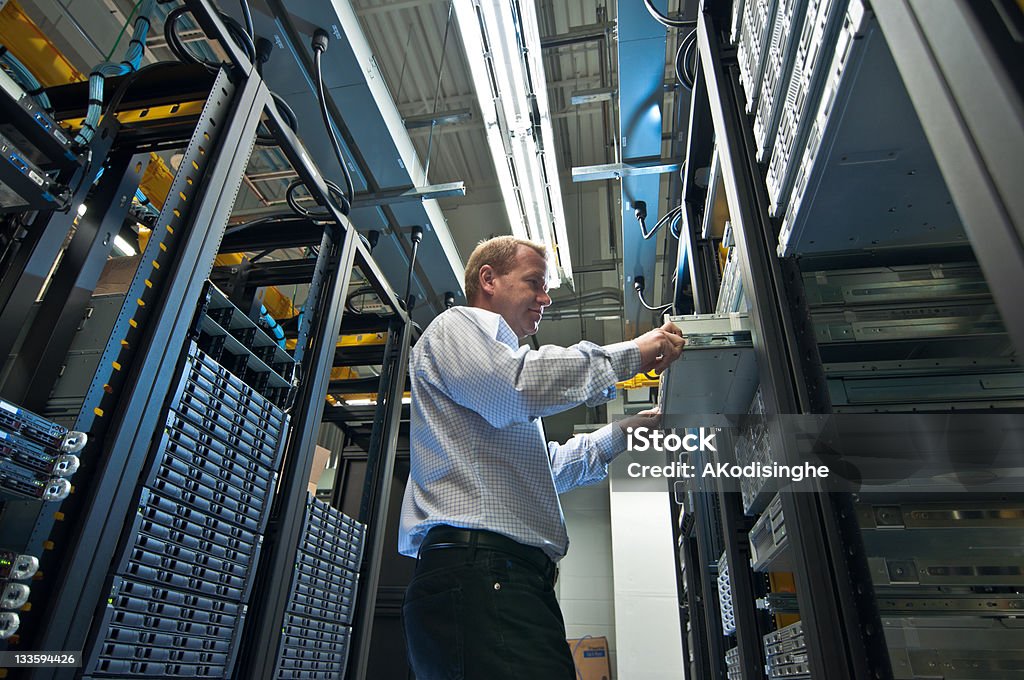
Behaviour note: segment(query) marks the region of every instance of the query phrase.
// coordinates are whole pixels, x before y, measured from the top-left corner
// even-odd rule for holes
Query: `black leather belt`
[[[524,545],[503,535],[484,530],[473,530],[441,525],[429,530],[419,548],[419,556],[422,558],[426,552],[450,548],[486,550],[503,553],[517,558],[527,563],[548,579],[554,579],[556,572],[555,564],[540,548]]]

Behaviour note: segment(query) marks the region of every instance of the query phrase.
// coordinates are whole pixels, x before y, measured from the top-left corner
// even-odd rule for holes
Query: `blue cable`
[[[264,305],[261,305],[260,312],[262,320],[266,323],[269,331],[271,331],[277,343],[282,349],[286,349],[286,343],[284,331],[280,325],[268,311]]]
[[[89,75],[89,97],[87,113],[83,126],[76,137],[75,142],[82,145],[88,144],[95,133],[102,113],[104,82],[106,78],[126,75],[139,69],[145,49],[145,43],[150,27],[150,16],[154,7],[155,0],[144,0],[134,24],[134,31],[124,58],[121,62],[107,62],[97,65]]]
[[[670,231],[673,236],[677,239],[679,239],[681,235],[681,232],[679,228],[682,220],[682,211],[673,220],[670,226]]]
[[[11,75],[25,91],[35,99],[38,104],[48,111],[52,111],[51,104],[46,94],[42,92],[43,88],[42,85],[25,65],[16,57],[5,49],[0,57],[0,61],[8,67]]]

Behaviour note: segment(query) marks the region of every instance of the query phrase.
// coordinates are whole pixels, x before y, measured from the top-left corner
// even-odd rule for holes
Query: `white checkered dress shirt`
[[[540,419],[583,403],[593,407],[615,397],[615,382],[634,376],[641,363],[639,347],[632,341],[601,347],[585,341],[568,348],[544,346],[537,350],[519,346],[518,338],[500,315],[474,307],[456,307],[442,313],[427,328],[412,351],[411,471],[402,506],[399,552],[413,557],[429,528],[442,524],[497,532],[526,545],[540,547],[556,562],[567,552],[568,540],[558,494],[575,487],[599,481],[607,475],[607,464],[625,448],[626,437],[614,423],[589,434],[577,435],[565,444],[547,443]]]

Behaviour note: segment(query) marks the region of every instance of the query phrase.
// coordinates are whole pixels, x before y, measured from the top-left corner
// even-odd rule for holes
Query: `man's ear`
[[[494,268],[489,264],[485,264],[481,266],[478,274],[479,278],[480,290],[490,295],[494,295],[495,285],[495,279],[497,278],[497,274]]]

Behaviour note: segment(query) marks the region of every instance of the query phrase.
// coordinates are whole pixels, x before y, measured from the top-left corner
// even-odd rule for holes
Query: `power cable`
[[[256,37],[255,36],[254,28],[251,11],[247,0],[240,0],[241,9],[243,16],[246,33],[248,34],[251,40],[255,41]]]
[[[674,64],[674,68],[677,79],[684,87],[688,91],[692,91],[695,83],[696,73],[696,56],[697,34],[694,28],[682,41],[677,50]]]
[[[330,219],[330,213],[325,207],[322,211],[310,210],[299,204],[296,192],[300,187],[305,188],[304,180],[296,179],[289,184],[286,190],[286,200],[288,205],[296,214],[309,219]],[[349,215],[350,205],[341,188],[333,182],[325,179],[324,181],[330,196],[336,197],[342,214]]]
[[[411,228],[410,238],[412,242],[412,252],[407,280],[405,300],[407,311],[411,312],[414,306],[415,299],[411,292],[411,285],[417,256],[419,245],[423,238],[423,227],[416,225]]]
[[[317,91],[321,114],[325,127],[341,168],[347,189],[346,203],[342,209],[343,214],[347,215],[354,200],[354,188],[351,176],[348,170],[343,153],[330,119],[324,87],[322,74],[321,59],[322,55],[327,49],[329,41],[329,35],[322,29],[318,28],[314,33],[311,44],[314,54],[314,60],[317,79]]]
[[[182,17],[190,11],[186,6],[182,6],[170,11],[165,19],[164,28],[165,39],[173,54],[182,62],[203,64],[209,70],[214,71],[218,70],[222,64],[204,59],[196,55],[184,45],[177,33],[177,26]],[[231,16],[219,10],[218,15],[223,22],[233,40],[242,48],[250,62],[256,63],[257,52],[253,39],[243,26]]]
[[[694,27],[698,24],[696,20],[683,20],[673,19],[664,14],[654,5],[653,0],[643,0],[648,11],[654,19],[663,25],[670,28],[683,28]]]
[[[639,300],[643,307],[653,312],[663,313],[674,306],[673,304],[664,305],[659,307],[655,307],[648,304],[645,300],[643,296],[645,285],[645,280],[643,276],[636,276],[634,279],[633,286],[637,294]]]

